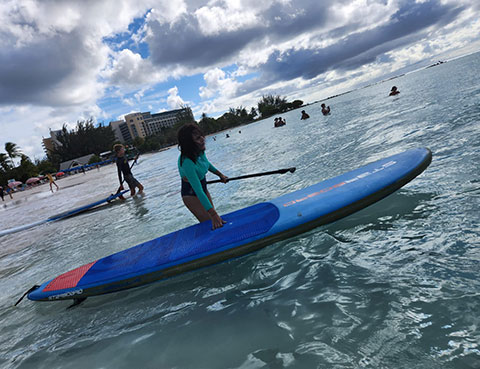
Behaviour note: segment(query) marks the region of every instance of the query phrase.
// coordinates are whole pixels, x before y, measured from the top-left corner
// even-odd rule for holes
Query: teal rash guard
[[[181,178],[186,178],[190,184],[201,203],[205,209],[207,211],[213,207],[203,189],[200,181],[204,179],[207,172],[209,171],[217,175],[218,171],[209,161],[203,151],[197,159],[195,163],[190,159],[186,157],[183,158],[183,163],[180,162],[182,157],[180,154],[178,161],[178,167]]]

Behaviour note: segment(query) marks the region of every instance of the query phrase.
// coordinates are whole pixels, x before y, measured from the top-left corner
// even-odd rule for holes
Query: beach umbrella
[[[29,184],[34,183],[40,181],[40,178],[36,177],[32,177],[32,178],[27,179],[26,184]]]
[[[62,172],[58,172],[56,175],[57,177],[62,176],[66,173]]]
[[[8,186],[13,189],[15,187],[22,185],[22,182],[19,181],[16,181],[8,183]]]

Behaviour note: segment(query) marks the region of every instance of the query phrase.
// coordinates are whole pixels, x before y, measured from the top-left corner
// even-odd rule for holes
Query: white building
[[[57,130],[53,131],[50,128],[50,137],[46,138],[42,137],[42,146],[46,155],[48,156],[49,154],[53,153],[56,148],[63,146],[61,142],[57,139],[57,137],[61,132],[61,130]]]

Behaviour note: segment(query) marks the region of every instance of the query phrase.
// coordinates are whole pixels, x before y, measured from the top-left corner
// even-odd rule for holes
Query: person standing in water
[[[178,145],[180,153],[178,160],[178,168],[181,179],[181,193],[182,199],[185,205],[194,216],[201,222],[212,220],[212,230],[222,227],[226,223],[217,213],[213,205],[212,199],[207,187],[205,175],[209,171],[217,175],[223,183],[228,182],[228,178],[212,165],[208,160],[205,154],[205,136],[199,127],[192,122],[181,127],[178,132]]]
[[[321,105],[322,109],[322,114],[325,116],[329,114],[330,112],[330,107],[328,106],[327,108],[326,106],[323,102]]]
[[[53,188],[52,185],[55,185],[57,189],[57,192],[59,188],[58,186],[55,182],[51,174],[49,173],[46,174],[46,175],[49,181],[49,184],[51,192],[53,192]]]
[[[131,196],[134,196],[136,192],[136,188],[140,189],[139,190],[139,194],[142,194],[144,187],[133,175],[130,168],[127,157],[125,155],[125,147],[121,144],[116,144],[113,148],[117,156],[116,161],[118,173],[118,176],[120,184],[119,191],[121,191],[124,189],[123,185],[123,181],[127,182],[129,187]],[[122,181],[122,173],[124,178]]]

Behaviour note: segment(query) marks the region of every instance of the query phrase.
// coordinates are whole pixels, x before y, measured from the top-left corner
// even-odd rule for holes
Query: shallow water
[[[296,166],[297,172],[209,186],[219,213],[225,213],[299,189],[380,158],[415,147],[430,147],[434,161],[424,173],[393,195],[340,221],[274,244],[251,255],[140,288],[91,298],[74,309],[66,310],[70,302],[39,303],[26,300],[12,307],[25,290],[70,269],[196,222],[180,201],[176,148],[142,157],[132,171],[145,186],[147,195],[112,204],[63,221],[50,223],[0,238],[0,367],[5,368],[462,368],[480,368],[480,169],[480,77],[480,54],[476,54],[330,99],[332,114],[324,118],[317,103],[304,108],[312,118],[301,122],[299,109],[283,114],[288,125],[273,129],[273,118],[228,131],[207,140],[207,154],[211,162],[229,176]],[[36,221],[114,192],[118,184],[114,166],[75,177],[85,183],[70,186],[67,178],[58,182],[62,190],[51,194],[48,189],[0,208],[1,230]],[[386,96],[394,83],[402,93],[396,97]]]

